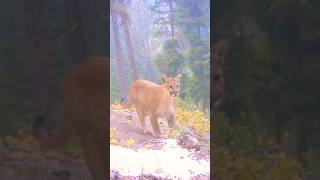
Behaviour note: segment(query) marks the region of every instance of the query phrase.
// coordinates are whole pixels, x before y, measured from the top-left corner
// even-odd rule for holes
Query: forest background
[[[208,0],[195,1],[171,0],[158,0],[154,1],[150,0],[143,1],[139,0],[133,0],[131,1],[111,1],[110,39],[111,75],[110,91],[111,103],[119,102],[120,98],[127,98],[128,88],[132,82],[137,79],[144,79],[160,83],[160,75],[175,76],[179,73],[182,73],[181,90],[181,94],[179,98],[188,106],[197,108],[207,112],[209,115],[210,77],[210,5]]]
[[[214,169],[216,178],[223,179],[319,179],[320,127],[320,98],[319,94],[320,86],[320,50],[320,17],[319,13],[320,3],[315,0],[268,0],[264,1],[254,0],[242,0],[236,1],[216,0],[211,2],[212,12],[213,44],[213,59],[212,64],[213,82],[211,82],[213,90],[212,102],[215,109],[214,118]]]

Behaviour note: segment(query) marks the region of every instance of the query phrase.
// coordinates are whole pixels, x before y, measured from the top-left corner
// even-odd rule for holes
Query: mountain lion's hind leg
[[[145,123],[145,112],[136,106],[137,113],[139,117],[140,127],[144,132],[145,133],[152,133],[146,128]]]

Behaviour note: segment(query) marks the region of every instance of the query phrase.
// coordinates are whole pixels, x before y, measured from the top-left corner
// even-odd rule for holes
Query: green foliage
[[[158,82],[156,77],[148,78],[152,72],[154,76],[164,73],[170,76],[174,76],[179,73],[182,73],[181,88],[182,89],[180,97],[185,100],[197,105],[202,110],[208,112],[209,108],[210,66],[210,60],[209,39],[210,35],[209,16],[209,1],[205,0],[197,1],[193,0],[188,2],[182,1],[172,1],[173,5],[172,11],[169,10],[169,3],[165,1],[147,2],[146,4],[138,2],[134,2],[131,7],[127,7],[132,19],[132,39],[137,59],[137,69],[140,79],[147,79]],[[117,102],[119,97],[119,91],[117,77],[115,54],[113,44],[113,38],[111,35],[111,94],[111,103]],[[171,36],[171,23],[173,23],[175,34],[174,38]],[[157,67],[155,68],[146,65],[145,61],[153,61],[149,64],[153,64]],[[124,63],[125,72],[129,72],[129,64]],[[130,86],[130,78],[127,73],[125,78]],[[151,23],[146,25],[146,30],[141,26],[141,23]],[[145,46],[149,46],[151,52],[147,52]],[[123,47],[124,55],[127,56],[126,48]]]
[[[190,94],[193,99],[195,102],[199,102],[203,104],[208,108],[209,106],[209,101],[210,93],[209,95],[210,83],[210,68],[209,63],[210,65],[209,44],[201,46],[195,47],[191,47],[187,53],[186,55],[186,59],[188,59],[189,63],[192,68],[196,82],[194,86],[190,90]]]
[[[302,167],[302,163],[293,157],[282,153],[272,139],[267,138],[263,139],[257,138],[255,134],[243,124],[234,124],[221,113],[217,113],[215,121],[215,132],[214,145],[215,149],[213,154],[214,158],[215,170],[214,178],[221,179],[232,179],[247,180],[264,179],[295,180],[307,175],[302,171],[306,170]]]
[[[180,109],[188,111],[195,110],[197,107],[196,106],[190,98],[188,98],[190,99],[186,98],[182,100],[181,98],[177,97],[176,100],[177,107],[182,108]]]
[[[194,97],[193,94],[192,90],[196,87],[198,82],[196,77],[195,76],[193,71],[190,66],[190,65],[186,66],[185,66],[183,70],[184,73],[183,73],[181,81],[181,88],[182,90],[180,96],[184,101],[188,101],[191,104],[195,104],[193,97]]]
[[[154,59],[160,72],[165,72],[171,74],[176,74],[178,70],[183,72],[182,79],[182,90],[181,97],[184,99],[192,100],[193,104],[197,104],[201,105],[200,109],[205,110],[209,110],[209,98],[210,76],[210,60],[209,39],[210,35],[209,30],[209,1],[205,0],[198,1],[194,0],[188,1],[184,1],[176,0],[173,12],[174,22],[174,26],[177,27],[179,35],[173,39],[165,36],[167,35],[162,33],[162,37],[166,40],[160,52],[156,55]],[[165,27],[167,25],[161,25]]]
[[[304,1],[271,0],[265,1],[253,0],[247,1],[242,0],[238,1],[215,1],[213,5],[219,12],[215,17],[219,23],[215,33],[218,39],[227,33],[229,44],[224,74],[225,78],[227,98],[222,108],[224,112],[223,122],[215,121],[217,147],[224,145],[231,152],[246,148],[254,155],[263,159],[267,162],[267,156],[261,152],[267,152],[271,154],[268,161],[273,162],[274,169],[270,169],[270,176],[275,176],[279,179],[295,179],[301,171],[301,165],[305,170],[304,176],[309,176],[313,179],[319,179],[319,166],[315,165],[314,160],[319,149],[319,121],[320,113],[316,107],[319,107],[319,94],[320,86],[317,82],[320,76],[319,71],[319,51],[315,49],[319,46],[319,35],[315,33],[317,18],[313,15],[320,6],[316,0]],[[289,177],[288,173],[294,175]],[[294,162],[299,159],[299,163]],[[295,156],[300,158],[293,158]]]
[[[185,53],[185,58],[188,62],[188,66],[192,69],[196,82],[190,90],[189,95],[193,98],[194,102],[202,104],[204,106],[202,109],[209,109],[209,104],[210,74],[210,53],[209,36],[210,38],[209,6],[210,4],[208,0],[204,0],[198,1],[193,0],[187,1],[177,0],[176,2],[177,8],[175,12],[176,13],[177,25],[182,28],[183,39],[187,40],[190,46]]]
[[[184,58],[182,54],[182,53],[179,52],[179,45],[177,41],[173,39],[172,40],[168,40],[164,45],[162,51],[158,54],[156,56],[154,60],[160,72],[173,76],[177,74],[177,72],[181,71],[181,69],[184,65]]]

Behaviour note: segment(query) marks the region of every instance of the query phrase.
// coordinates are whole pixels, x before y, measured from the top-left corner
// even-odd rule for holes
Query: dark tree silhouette
[[[67,0],[66,3],[66,23],[69,30],[68,38],[68,42],[71,60],[70,62],[72,66],[73,65],[77,64],[87,57],[88,53],[88,49],[86,44],[84,30],[83,32],[83,27],[82,18],[80,12],[79,1],[75,0]]]
[[[50,80],[48,72],[49,68],[48,64],[49,60],[47,53],[47,44],[44,37],[43,11],[44,5],[44,1],[38,0],[33,0],[31,1],[25,2],[24,6],[25,22],[25,29],[26,37],[25,41],[26,51],[26,59],[28,67],[30,82],[30,90],[32,95],[34,99],[34,106],[36,115],[41,117],[45,119],[45,127],[52,127],[54,119],[53,120],[52,93],[52,84]]]

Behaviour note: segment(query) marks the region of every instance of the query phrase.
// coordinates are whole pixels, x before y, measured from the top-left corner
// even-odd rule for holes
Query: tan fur
[[[134,105],[140,120],[140,127],[144,130],[145,134],[148,130],[145,126],[145,119],[146,115],[150,115],[150,118],[154,136],[159,137],[161,134],[158,122],[158,118],[163,118],[167,119],[168,124],[170,128],[175,127],[176,116],[175,107],[175,97],[179,95],[180,91],[180,81],[181,75],[179,74],[175,77],[170,77],[162,76],[163,84],[159,85],[149,81],[145,80],[138,80],[134,82],[129,89],[128,102],[127,104],[121,103],[124,108],[128,108],[132,105]]]
[[[109,74],[109,63],[107,58],[97,57],[86,60],[79,65],[78,65],[64,81],[63,88],[63,112],[64,116],[63,127],[57,131],[55,135],[51,135],[39,125],[39,121],[34,123],[34,135],[47,147],[57,147],[66,141],[71,132],[80,140],[88,167],[91,172],[93,179],[98,180],[106,180],[108,172],[107,159],[107,111],[108,103],[107,96],[108,90],[107,86]]]

